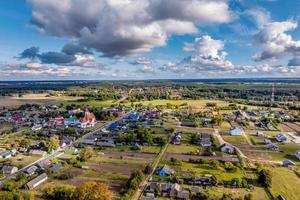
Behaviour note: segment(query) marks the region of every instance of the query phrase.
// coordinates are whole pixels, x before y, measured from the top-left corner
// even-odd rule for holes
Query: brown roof
[[[92,122],[93,119],[95,119],[95,115],[92,113],[87,113],[84,117],[79,120],[84,123],[91,122]]]

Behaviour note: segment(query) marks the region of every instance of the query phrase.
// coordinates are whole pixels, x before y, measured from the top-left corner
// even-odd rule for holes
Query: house
[[[46,159],[44,160],[43,160],[37,163],[37,166],[42,169],[44,169],[48,168],[51,164],[50,160]]]
[[[267,144],[265,145],[272,144],[272,141],[269,139],[264,139],[264,143]]]
[[[265,134],[261,131],[257,131],[256,134],[256,136],[261,137],[265,136],[263,135]]]
[[[171,189],[169,194],[170,198],[175,199],[180,191],[181,191],[181,186],[178,184],[176,183],[172,185]]]
[[[71,126],[77,126],[78,123],[79,125],[79,121],[76,116],[70,116],[70,117],[65,119],[64,121],[64,125],[68,127]]]
[[[297,165],[293,162],[294,161],[289,160],[284,160],[282,163],[283,166],[286,167],[290,167],[288,168],[293,167]]]
[[[175,133],[175,134],[172,139],[172,143],[176,145],[180,145],[182,136],[181,137],[180,133]]]
[[[200,145],[204,147],[210,147],[212,144],[209,134],[205,133],[201,133],[200,136]]]
[[[157,175],[160,176],[166,177],[169,176],[173,175],[175,172],[174,170],[170,168],[166,165],[164,165],[159,171],[158,169]]]
[[[281,133],[276,135],[276,140],[281,143],[285,143],[283,144],[288,143],[289,143],[289,139],[285,134]]]
[[[36,171],[38,168],[37,166],[33,166],[29,167],[27,170],[26,168],[26,173],[29,175],[33,175]]]
[[[58,171],[63,167],[62,163],[58,163],[54,165],[50,168],[50,171],[53,173]]]
[[[118,128],[119,126],[117,122],[115,122],[111,123],[108,127],[108,129],[113,130]]]
[[[207,175],[195,177],[193,184],[197,185],[201,185],[206,186],[211,185],[211,181],[212,175],[209,174],[205,174]]]
[[[96,122],[96,118],[94,114],[89,112],[90,111],[86,110],[85,115],[83,118],[80,118],[79,125],[80,128],[89,128],[94,127],[94,126]]]
[[[300,150],[298,150],[295,154],[296,157],[299,161],[300,159]]]
[[[60,145],[62,148],[67,146],[71,146],[73,143],[73,139],[71,137],[65,136],[60,140]]]
[[[27,148],[23,147],[19,147],[18,151],[21,153],[23,153],[27,152]]]
[[[192,186],[190,189],[190,192],[194,194],[199,194],[203,192],[203,191],[200,187],[196,186]]]
[[[48,153],[47,152],[42,150],[34,149],[32,149],[29,151],[29,155],[33,155],[44,156]]]
[[[56,117],[52,119],[51,119],[47,122],[47,126],[49,127],[56,126],[64,125],[64,117],[63,116],[59,116],[57,117]]]
[[[185,200],[190,198],[190,192],[187,190],[180,190],[177,194],[177,195],[176,199]]]
[[[138,121],[140,118],[140,116],[136,113],[130,113],[126,118],[131,121]]]
[[[44,173],[40,175],[33,179],[27,183],[25,184],[24,188],[28,190],[34,189],[34,188],[38,186],[44,182],[48,179],[48,177],[46,173]]]
[[[80,153],[81,152],[80,149],[79,149],[73,147],[65,149],[64,153],[65,152],[67,154],[76,155]]]
[[[230,131],[230,135],[234,136],[238,136],[242,135],[244,131],[242,131],[244,130],[238,127],[234,127],[236,128],[232,128]]]
[[[18,170],[18,168],[14,166],[3,166],[2,169],[1,168],[3,174],[13,174],[17,172]]]
[[[278,152],[280,150],[278,146],[272,143],[268,144],[267,145],[267,149],[269,149],[269,150]]]
[[[1,154],[2,159],[3,158],[6,159],[7,158],[11,158],[13,154],[12,153],[11,151],[7,151]]]
[[[232,154],[235,152],[235,148],[230,145],[225,143],[226,144],[222,144],[220,147],[220,150],[223,152],[227,153]]]

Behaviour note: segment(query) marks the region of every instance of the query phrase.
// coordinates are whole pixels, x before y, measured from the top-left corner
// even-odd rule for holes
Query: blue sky
[[[173,78],[208,78],[247,77],[300,77],[300,30],[298,26],[300,17],[300,1],[294,0],[144,0],[137,1],[107,0],[74,1],[61,0],[10,0],[0,2],[0,79],[5,80],[73,79],[138,79]]]

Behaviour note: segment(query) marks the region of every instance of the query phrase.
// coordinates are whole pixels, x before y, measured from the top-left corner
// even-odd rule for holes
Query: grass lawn
[[[213,187],[215,188],[210,188],[206,190],[205,189],[205,193],[209,194],[209,196],[213,198],[210,199],[220,199],[224,193],[228,194],[232,194],[234,198],[235,197],[238,198],[238,197],[242,197],[242,198],[247,194],[252,193],[255,200],[268,200],[270,199],[263,188],[258,187],[254,187],[254,190],[252,191],[247,191],[246,189],[240,188],[229,188]]]
[[[217,180],[230,181],[234,178],[242,178],[246,175],[245,174],[241,169],[237,168],[237,170],[232,172],[228,171],[225,170],[221,167],[217,169],[211,168],[212,167],[208,164],[195,164],[186,162],[182,162],[182,165],[177,168],[182,171],[187,171],[195,173],[196,176],[201,176],[206,174],[210,174],[214,175],[219,179]]]
[[[104,107],[112,105],[114,102],[114,100],[96,101],[98,100],[92,100],[88,101],[66,101],[64,102],[64,106],[68,105],[72,105],[72,104],[81,106],[85,106],[100,107]]]
[[[223,139],[228,142],[234,145],[235,144],[247,144],[247,142],[244,136],[234,136],[226,135],[222,135]]]
[[[179,145],[175,145],[171,144],[168,146],[167,153],[173,153],[184,154],[197,151],[201,152],[201,146],[193,145],[183,143]]]
[[[287,168],[271,168],[272,178],[273,176],[271,188],[270,190],[273,196],[275,197],[279,195],[283,195],[286,199],[291,200],[299,200],[300,194],[300,189],[299,191],[300,185],[300,178],[291,170]]]

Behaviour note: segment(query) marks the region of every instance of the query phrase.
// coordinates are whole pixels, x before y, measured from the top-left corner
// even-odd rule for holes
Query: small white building
[[[285,143],[283,144],[289,143],[289,139],[288,136],[282,133],[281,133],[277,135],[276,136],[276,140],[281,143]]]
[[[232,128],[230,131],[230,135],[235,136],[239,136],[243,134],[244,133],[243,129],[239,128],[240,127],[235,127],[236,128]]]
[[[224,144],[220,146],[220,150],[223,152],[227,153],[232,154],[234,153],[235,149],[234,147],[228,144]]]

